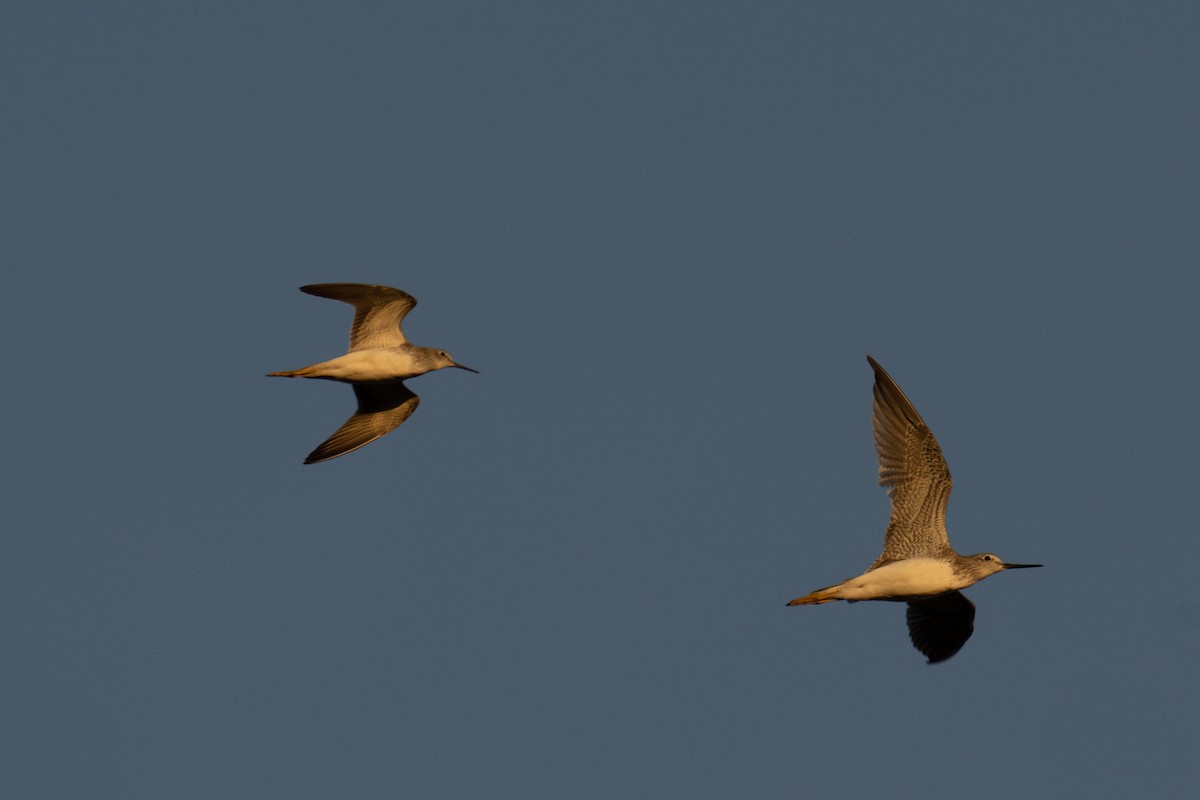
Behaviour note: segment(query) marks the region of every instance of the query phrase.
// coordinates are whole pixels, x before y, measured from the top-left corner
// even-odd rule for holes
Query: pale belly
[[[911,559],[889,564],[845,581],[838,586],[840,598],[848,601],[890,599],[903,599],[935,595],[971,585],[954,572],[948,562],[932,559]]]
[[[398,349],[373,349],[356,351],[328,361],[313,365],[309,376],[354,383],[361,382],[400,380],[422,374],[411,354]]]

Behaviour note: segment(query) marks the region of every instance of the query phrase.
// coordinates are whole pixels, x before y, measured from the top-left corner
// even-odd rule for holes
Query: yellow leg
[[[312,371],[312,366],[299,369],[300,370],[275,372],[266,374],[269,377],[307,377]]]
[[[787,606],[814,604],[821,604],[833,601],[838,600],[836,587],[828,587],[823,589],[817,590],[805,596],[791,600]]]

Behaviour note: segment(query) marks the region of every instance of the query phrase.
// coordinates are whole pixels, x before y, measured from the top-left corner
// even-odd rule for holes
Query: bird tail
[[[807,595],[791,600],[788,604],[788,606],[815,604],[821,604],[841,599],[839,590],[840,584],[814,591]]]
[[[267,376],[272,377],[308,377],[315,371],[313,366],[309,366],[293,371],[284,371],[268,373]]]

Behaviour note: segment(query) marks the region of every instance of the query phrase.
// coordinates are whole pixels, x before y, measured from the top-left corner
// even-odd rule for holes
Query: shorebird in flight
[[[449,367],[479,372],[456,362],[446,351],[410,344],[402,330],[402,321],[418,301],[406,292],[386,286],[350,283],[329,283],[301,286],[301,291],[317,296],[342,301],[354,306],[355,314],[350,333],[350,345],[348,354],[293,371],[273,372],[269,376],[315,378],[333,380],[352,384],[358,403],[357,411],[333,434],[307,456],[305,464],[322,462],[351,452],[383,436],[401,425],[416,409],[420,398],[404,385],[404,381],[431,371]]]
[[[886,487],[892,502],[891,516],[885,536],[883,551],[865,573],[793,600],[788,605],[820,604],[837,600],[886,600],[907,602],[907,622],[912,643],[933,664],[955,656],[972,634],[976,606],[959,591],[993,574],[1007,569],[1030,568],[1042,565],[1005,563],[991,552],[962,556],[950,546],[944,519],[952,485],[951,475],[934,435],[896,383],[871,356],[866,357],[874,371],[873,432],[879,466],[880,485]]]

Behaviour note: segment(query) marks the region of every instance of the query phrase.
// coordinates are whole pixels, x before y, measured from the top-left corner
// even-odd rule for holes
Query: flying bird
[[[349,351],[345,355],[296,370],[269,373],[268,376],[327,379],[352,384],[358,403],[357,411],[335,432],[307,456],[305,464],[322,462],[351,452],[383,436],[401,425],[416,409],[420,398],[405,386],[404,381],[431,371],[453,367],[477,373],[474,369],[458,363],[445,351],[409,343],[402,329],[403,320],[416,304],[416,299],[404,291],[386,286],[350,283],[328,283],[302,286],[300,290],[311,295],[342,301],[354,306],[355,314],[350,333]]]
[[[790,601],[788,605],[820,604],[837,600],[883,600],[907,602],[906,616],[911,642],[933,664],[955,656],[972,634],[976,606],[959,591],[1002,570],[1039,567],[1043,565],[1005,563],[992,552],[961,556],[950,546],[944,518],[952,486],[952,478],[936,438],[897,384],[871,356],[866,357],[874,371],[873,430],[881,485],[886,488],[893,504],[882,552],[865,573]]]

